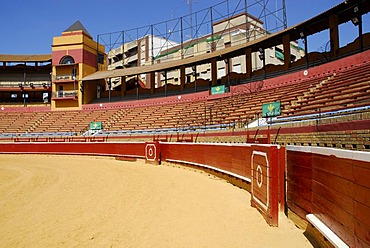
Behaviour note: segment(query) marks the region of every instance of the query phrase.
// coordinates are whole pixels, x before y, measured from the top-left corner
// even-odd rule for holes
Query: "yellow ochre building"
[[[91,82],[85,85],[81,81],[82,78],[99,70],[103,70],[106,68],[105,47],[94,41],[92,37],[80,22],[77,21],[63,32],[61,36],[53,37],[52,52],[52,92],[51,105],[52,109],[82,109],[82,104],[90,102],[98,96],[100,88],[105,85],[100,85],[96,82]]]

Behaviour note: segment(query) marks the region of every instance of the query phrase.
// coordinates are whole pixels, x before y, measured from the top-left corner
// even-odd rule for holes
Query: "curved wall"
[[[297,214],[300,218],[309,220],[308,215],[312,214],[314,216],[325,225],[350,247],[370,247],[370,153],[327,148],[292,146],[287,146],[287,204],[290,210]]]

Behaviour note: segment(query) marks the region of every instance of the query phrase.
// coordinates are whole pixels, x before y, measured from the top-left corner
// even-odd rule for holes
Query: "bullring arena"
[[[249,206],[250,198],[249,193],[207,173],[170,166],[154,166],[139,162],[127,162],[105,157],[38,155],[1,155],[1,209],[0,242],[2,247],[251,247],[312,247],[301,231],[284,217],[279,228],[269,227],[259,214],[257,210]]]
[[[106,42],[106,34],[99,35],[96,42],[78,20],[53,40],[51,55],[0,55],[1,67],[0,80],[0,247],[370,247],[370,37],[362,25],[370,9],[370,1],[348,0],[302,23],[273,32],[264,29],[263,22],[245,11],[248,6],[226,19],[209,19],[214,31],[208,35],[187,41],[172,41],[156,35],[152,24],[149,34],[114,47]],[[328,32],[329,39],[325,51],[308,52],[309,38],[321,32]],[[342,45],[338,28],[349,24],[358,31],[350,43]],[[116,33],[123,42],[128,30]],[[159,45],[172,46],[164,50],[152,46]],[[185,36],[186,29],[180,28],[181,36]]]

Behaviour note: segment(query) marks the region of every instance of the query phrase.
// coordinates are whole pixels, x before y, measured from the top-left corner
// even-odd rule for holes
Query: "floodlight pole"
[[[213,49],[214,45],[214,37],[213,22],[213,18],[212,7],[210,7],[210,11],[211,27],[211,52],[213,52],[214,48]]]
[[[151,61],[153,65],[154,63],[154,32],[153,25],[151,25]],[[168,41],[167,42],[168,44]]]
[[[125,33],[126,32],[122,31],[122,68],[124,68],[125,62],[124,63],[125,57],[125,49],[124,45],[125,43],[125,39],[124,37]],[[121,83],[121,88],[122,86],[122,81]]]
[[[287,21],[286,6],[286,0],[282,0],[283,13],[283,17],[284,29],[287,29]]]
[[[184,55],[183,48],[184,50],[183,45],[184,45],[183,42],[183,19],[184,18],[180,17],[180,23],[181,35],[180,39],[181,38],[181,59],[183,59],[183,53]]]
[[[245,32],[246,42],[250,41],[249,40],[249,33],[248,35],[249,30],[247,29],[248,23],[248,14],[247,10],[248,12],[247,0],[244,0],[244,9],[246,16],[246,34]]]

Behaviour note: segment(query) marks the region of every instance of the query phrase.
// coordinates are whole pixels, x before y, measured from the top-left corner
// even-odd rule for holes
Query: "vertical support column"
[[[266,62],[265,49],[261,47],[260,49],[259,47],[259,57],[262,62],[263,66],[262,64],[263,74],[263,78],[266,79]]]
[[[148,77],[150,85],[150,93],[153,94],[155,93],[155,72],[150,72],[152,73],[149,73]]]
[[[364,48],[363,43],[363,29],[362,24],[363,26],[362,21],[362,15],[360,14],[358,18],[359,18],[358,30],[359,36],[359,44],[360,52],[363,52]]]
[[[108,78],[108,101],[111,102],[111,78]]]
[[[215,50],[216,45],[214,41],[214,34],[213,25],[214,27],[213,22],[213,14],[212,7],[210,7],[210,12],[211,28],[211,52],[215,51],[216,49]]]
[[[79,99],[79,107],[86,103],[85,101],[84,92],[84,82],[82,81],[77,81],[77,87],[80,88],[76,90],[79,91],[78,94],[79,95],[81,96],[81,102]]]
[[[217,60],[216,58],[212,58],[211,61],[211,78],[212,86],[215,86],[217,83]]]
[[[194,89],[196,93],[197,91],[197,65],[194,65],[193,68],[194,82]]]
[[[143,65],[141,63],[141,57],[142,53],[141,46],[141,40],[137,40],[137,52],[138,50],[137,55],[137,62],[139,66]]]
[[[290,34],[287,34],[283,36],[283,41],[284,59],[284,69],[287,70],[290,68],[291,59],[290,44]]]
[[[123,97],[126,95],[126,76],[122,76],[121,79],[121,89],[120,96]]]
[[[185,66],[183,65],[181,66],[180,67],[180,87],[181,91],[184,91],[185,85]]]
[[[227,79],[227,84],[226,84],[229,89],[230,92],[231,81],[230,76],[231,70],[232,64],[231,66],[232,60],[231,58],[226,58],[225,61],[225,72]]]
[[[309,58],[308,45],[308,41],[307,36],[304,32],[304,38],[303,36],[304,40],[305,54],[306,69],[310,68],[309,67]]]
[[[165,97],[167,97],[167,70],[164,71],[165,86]]]
[[[137,100],[139,100],[139,75],[136,75],[136,90]]]
[[[157,82],[158,88],[159,88],[163,86],[161,79],[163,78],[161,78],[162,74],[161,72],[158,72],[156,76],[156,79],[158,83]]]
[[[337,15],[333,15],[329,17],[330,36],[330,44],[331,52],[330,50],[331,56],[331,58],[336,58],[337,56],[337,52],[339,48],[339,40],[338,21],[338,17]]]
[[[252,54],[251,49],[249,46],[247,49],[246,47],[245,54],[245,58],[246,74],[246,78],[249,79],[251,78],[252,74]]]
[[[362,19],[361,3],[358,3],[358,6],[354,7],[353,11],[357,14],[357,23],[352,21],[355,26],[357,25],[358,27],[359,46],[360,53],[361,51],[362,53],[364,49],[363,42],[363,28]]]

